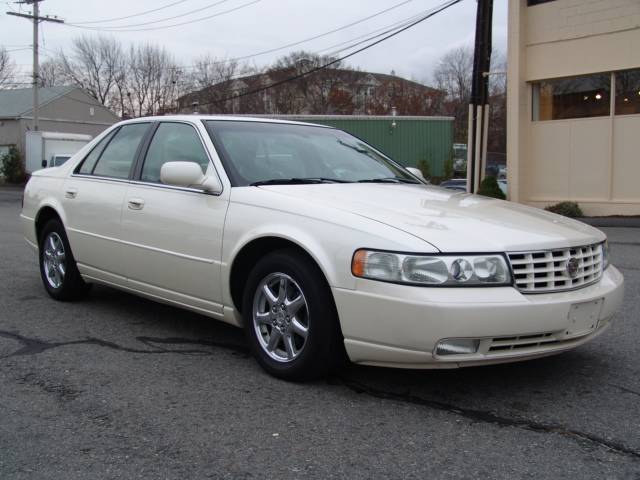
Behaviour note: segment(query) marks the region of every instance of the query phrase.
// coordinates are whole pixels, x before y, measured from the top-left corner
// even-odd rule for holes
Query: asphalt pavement
[[[266,375],[249,355],[242,331],[210,319],[97,285],[86,300],[70,304],[50,300],[40,282],[36,256],[24,243],[19,225],[20,191],[0,188],[0,467],[0,479],[63,479],[350,478],[426,478],[640,479],[640,228],[604,228],[610,239],[613,261],[626,277],[626,303],[609,331],[590,343],[563,355],[517,364],[446,371],[415,371],[349,366],[327,380],[303,384],[287,383]]]

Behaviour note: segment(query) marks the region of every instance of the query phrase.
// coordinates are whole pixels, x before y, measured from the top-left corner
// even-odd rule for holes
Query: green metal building
[[[405,166],[416,166],[421,159],[429,162],[431,175],[436,176],[442,176],[444,172],[444,163],[452,158],[453,136],[453,117],[407,116],[323,115],[265,115],[265,117],[314,123],[335,127],[348,132],[362,139]]]

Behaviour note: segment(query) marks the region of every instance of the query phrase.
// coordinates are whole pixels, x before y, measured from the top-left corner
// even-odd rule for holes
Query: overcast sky
[[[73,36],[99,33],[86,27],[122,27],[127,30],[147,29],[143,31],[116,31],[102,34],[112,35],[124,43],[147,42],[165,46],[182,64],[188,64],[202,54],[210,53],[219,57],[236,57],[250,55],[320,34],[357,21],[398,4],[403,4],[385,13],[343,30],[298,46],[255,57],[250,61],[260,67],[291,50],[319,51],[367,34],[441,4],[442,0],[312,0],[47,0],[40,4],[41,14],[57,15],[69,23],[99,21],[133,15],[129,18],[101,23],[85,23],[83,28],[47,23],[41,26],[42,61],[54,50],[67,49]],[[399,35],[349,59],[351,65],[375,72],[388,73],[393,70],[400,75],[423,81],[430,81],[432,71],[441,55],[451,48],[472,44],[474,35],[476,0],[465,0]],[[2,14],[0,18],[0,44],[6,46],[17,64],[30,74],[32,29],[28,20]],[[504,52],[506,48],[507,0],[494,0],[494,46]],[[202,19],[220,13],[217,17],[170,28],[150,29]],[[19,5],[2,1],[4,11],[20,9]],[[166,21],[158,21],[196,10],[200,11]],[[169,7],[143,15],[136,14],[165,6]],[[22,11],[29,11],[31,7],[22,6]]]

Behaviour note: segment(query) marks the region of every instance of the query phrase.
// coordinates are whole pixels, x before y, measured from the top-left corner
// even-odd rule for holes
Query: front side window
[[[148,123],[136,123],[122,126],[113,137],[100,156],[93,170],[93,175],[108,177],[125,179],[129,177],[130,171],[137,152],[138,147],[148,128]]]
[[[224,154],[225,166],[235,186],[245,186],[257,182],[284,179],[325,179],[329,181],[350,182],[382,180],[416,182],[403,168],[362,141],[342,131],[330,128],[303,125],[234,121],[206,121],[207,128]]]
[[[562,79],[541,81],[533,84],[533,120],[552,120],[606,116],[610,115],[610,95],[611,75],[607,74],[598,74]]]
[[[640,114],[640,69],[615,72],[616,93],[615,104],[615,115]]]
[[[107,135],[101,140],[98,143],[84,159],[81,164],[79,168],[77,168],[76,173],[88,175],[92,173],[97,161],[105,147],[109,142],[118,129],[115,129]]]
[[[198,135],[194,128],[188,124],[166,122],[159,125],[154,135],[147,152],[141,174],[141,181],[159,183],[161,167],[164,163],[172,161],[185,161],[198,163],[205,174],[209,163],[209,159]]]

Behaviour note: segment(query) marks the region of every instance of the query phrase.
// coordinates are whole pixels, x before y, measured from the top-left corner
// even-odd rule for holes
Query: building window
[[[605,116],[610,115],[610,98],[611,74],[596,74],[570,78],[537,82],[533,84],[533,120],[553,120]]]
[[[527,3],[528,6],[532,6],[544,3],[547,3],[556,0],[528,0]]]
[[[615,101],[615,115],[640,114],[640,69],[635,69],[615,73],[616,96]]]

